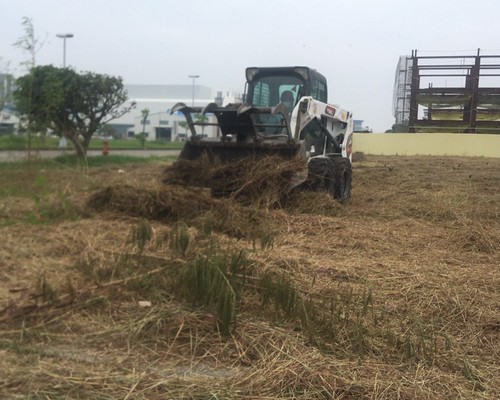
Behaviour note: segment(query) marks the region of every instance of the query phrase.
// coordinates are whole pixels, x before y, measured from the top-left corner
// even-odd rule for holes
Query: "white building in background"
[[[181,85],[154,85],[130,84],[124,86],[128,94],[127,106],[133,102],[137,105],[131,112],[109,123],[118,135],[124,137],[132,137],[144,131],[148,140],[161,140],[170,141],[183,140],[190,134],[189,129],[185,124],[185,116],[179,113],[170,115],[170,110],[176,103],[182,102],[189,106],[193,105],[203,107],[213,102],[223,103],[222,93],[218,92],[217,97],[213,96],[210,88],[198,85]],[[203,128],[196,126],[197,133],[212,137],[216,137],[218,133],[217,127],[209,126]],[[149,109],[149,114],[143,126],[142,110]],[[207,115],[209,122],[215,122],[215,116]]]
[[[15,129],[19,122],[19,119],[15,112],[15,107],[13,103],[13,96],[12,94],[14,90],[14,78],[11,74],[0,73],[0,133],[13,133]]]

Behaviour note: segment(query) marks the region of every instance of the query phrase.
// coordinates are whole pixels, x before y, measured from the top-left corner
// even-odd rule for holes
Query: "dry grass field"
[[[323,194],[302,192],[278,202],[212,198],[206,189],[162,183],[168,162],[94,167],[85,174],[68,168],[3,168],[0,180],[0,399],[500,399],[500,159],[435,157],[383,157],[358,155],[354,165],[352,200],[341,206]]]

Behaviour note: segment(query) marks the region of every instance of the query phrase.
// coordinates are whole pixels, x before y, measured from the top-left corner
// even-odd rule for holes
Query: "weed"
[[[205,236],[209,236],[212,234],[214,223],[214,215],[211,213],[207,213],[204,218],[202,222],[202,231]]]
[[[187,293],[195,305],[202,305],[207,307],[212,310],[217,318],[220,330],[224,334],[228,334],[232,323],[235,322],[237,301],[240,296],[239,293],[240,286],[234,284],[234,277],[247,269],[248,262],[242,251],[228,256],[217,254],[207,254],[199,256],[191,264],[187,265],[181,277],[181,285]]]
[[[462,373],[464,377],[470,381],[472,381],[474,385],[474,390],[480,391],[484,391],[486,389],[485,388],[482,384],[483,380],[475,368],[471,365],[467,359],[463,359]]]
[[[264,250],[272,250],[274,247],[274,236],[273,234],[265,233],[266,232],[262,233],[260,237],[261,249]]]
[[[100,266],[96,260],[80,259],[74,266],[84,277],[98,284],[107,281],[120,278],[124,276],[129,276],[132,272],[132,263],[127,254],[124,254],[117,257],[117,259],[113,262],[107,262]]]
[[[36,295],[41,297],[45,301],[51,303],[55,303],[58,299],[56,291],[52,286],[47,280],[45,274],[42,274],[38,279],[36,286],[37,291]]]
[[[160,280],[155,280],[153,276],[148,274],[141,276],[137,279],[133,279],[127,284],[127,288],[130,290],[140,294],[144,297],[147,294],[157,289],[160,284]]]
[[[181,254],[184,258],[188,249],[190,241],[190,237],[186,223],[176,223],[172,228],[169,233],[169,248],[172,250],[173,254]]]
[[[297,304],[300,298],[299,293],[292,280],[289,276],[284,273],[277,273],[268,269],[261,278],[261,286],[262,304],[265,306],[270,304],[274,304],[275,312],[278,317],[284,312],[286,317],[291,316],[297,309]]]
[[[33,189],[30,193],[30,196],[34,203],[33,210],[24,214],[23,219],[26,222],[32,224],[46,224],[53,221],[66,220],[76,220],[78,217],[78,212],[66,195],[62,192],[51,193],[46,177],[38,175],[33,182]]]
[[[80,259],[74,266],[77,270],[85,276],[89,278],[93,278],[94,276],[94,272],[96,267],[96,263],[94,260],[90,260],[84,259],[86,260]]]
[[[136,226],[132,228],[131,236],[131,240],[138,248],[140,254],[142,255],[144,251],[146,244],[151,240],[153,233],[152,227],[148,221],[142,218]]]

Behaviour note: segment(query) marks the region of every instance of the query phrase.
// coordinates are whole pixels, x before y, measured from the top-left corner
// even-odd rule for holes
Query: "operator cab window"
[[[269,107],[270,101],[270,85],[266,82],[260,81],[255,84],[254,88],[252,105],[259,107]]]
[[[288,91],[292,91],[293,101],[293,107],[295,105],[301,96],[303,85],[300,79],[293,76],[266,76],[255,81],[253,87],[253,94],[252,105],[258,107],[273,107],[277,105],[281,102],[283,92]]]
[[[253,82],[253,89],[251,102],[252,106],[266,108],[276,107],[279,103],[283,103],[288,111],[288,119],[291,113],[302,93],[303,84],[301,80],[295,76],[279,75],[272,75],[258,78]],[[284,117],[280,114],[274,115],[265,113],[252,116],[258,124],[268,125],[264,127],[260,127],[260,131],[265,135],[270,135],[282,133],[287,133],[283,130],[284,122]]]
[[[326,103],[327,101],[327,96],[326,87],[324,83],[320,81],[316,80],[313,80],[312,83],[311,94],[313,98],[322,102]]]
[[[280,102],[284,103],[290,114],[297,103],[299,99],[300,85],[284,84],[279,86],[279,96]]]

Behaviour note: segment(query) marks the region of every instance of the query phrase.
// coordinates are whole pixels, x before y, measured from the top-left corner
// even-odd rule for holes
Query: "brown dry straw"
[[[212,198],[209,188],[180,187],[172,184],[148,184],[162,165],[119,166],[128,172],[118,174],[115,166],[90,168],[90,177],[79,177],[60,169],[45,170],[46,191],[58,195],[64,187],[65,202],[79,204],[97,189],[97,209],[81,218],[36,221],[26,216],[43,212],[47,197],[21,192],[18,182],[28,182],[14,167],[0,177],[3,194],[0,210],[0,308],[11,317],[17,306],[19,318],[6,318],[0,326],[0,398],[28,398],[213,399],[449,399],[500,399],[499,334],[500,266],[500,159],[435,157],[395,157],[367,155],[353,166],[353,195],[349,205],[329,208],[313,193],[297,194],[298,204],[280,210],[240,205],[234,198]],[[360,327],[370,351],[358,352],[345,340],[325,349],[314,344],[295,321],[278,319],[272,306],[262,307],[260,297],[245,287],[239,306],[237,330],[223,338],[216,329],[215,316],[201,308],[193,309],[169,290],[182,261],[170,269],[162,265],[171,263],[171,249],[157,246],[156,238],[173,230],[175,217],[189,228],[190,241],[186,254],[186,263],[204,248],[224,254],[243,246],[262,269],[272,267],[291,276],[299,288],[324,296],[343,295],[343,304],[350,305],[348,293],[363,294],[365,287],[373,287],[373,316],[384,316]],[[443,346],[446,337],[452,345],[423,359],[398,357],[394,347],[383,346],[396,332],[400,348],[411,355],[422,342]],[[130,254],[130,230],[139,220],[148,219],[153,235],[141,253]],[[263,221],[275,229],[272,249],[266,250],[240,238]],[[38,300],[39,309],[25,318],[34,299],[25,297],[39,276],[45,277],[38,285],[47,301]],[[352,307],[342,307],[340,317],[353,316]],[[68,294],[66,277],[70,278],[75,294]],[[56,291],[58,302],[50,301],[51,288]],[[231,230],[237,238],[217,233]],[[246,281],[256,285],[257,273]]]
[[[306,159],[299,157],[287,160],[277,156],[258,157],[246,157],[231,163],[222,164],[216,160],[210,164],[206,156],[195,160],[180,160],[165,169],[163,183],[182,183],[188,185],[209,187],[215,196],[229,196],[245,204],[255,204],[267,208],[279,205],[288,194],[290,190],[290,185],[295,175],[306,168]]]
[[[100,212],[116,212],[130,216],[165,222],[175,222],[181,220],[200,228],[225,233],[231,236],[253,238],[258,237],[271,230],[272,223],[269,219],[266,211],[255,207],[245,207],[230,199],[219,199],[211,197],[210,192],[206,189],[173,185],[156,184],[148,186],[138,185],[121,185],[109,186],[92,194],[87,202],[88,209]]]
[[[106,211],[115,211],[135,216],[157,220],[170,221],[175,221],[181,218],[189,218],[200,214],[209,210],[213,207],[213,201],[208,192],[198,188],[187,188],[180,186],[168,186],[156,184],[148,186],[120,185],[110,186],[92,194],[87,203],[90,208],[99,212]]]

